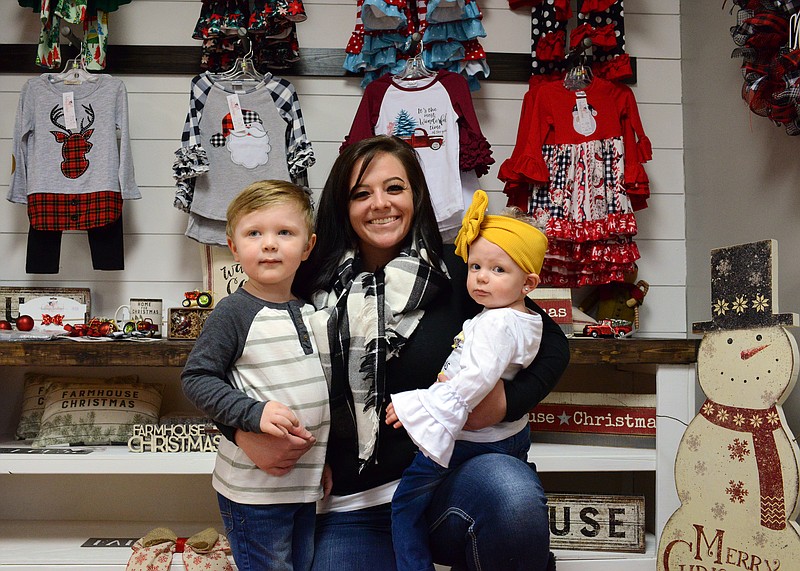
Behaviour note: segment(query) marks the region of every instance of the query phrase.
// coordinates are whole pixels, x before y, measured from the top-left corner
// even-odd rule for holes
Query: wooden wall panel
[[[0,283],[12,285],[43,285],[92,288],[96,311],[108,314],[131,296],[162,297],[165,308],[178,303],[183,291],[200,285],[200,246],[183,236],[187,216],[173,208],[172,152],[178,147],[187,109],[190,75],[122,75],[128,89],[134,163],[144,199],[125,203],[126,268],[125,272],[98,272],[91,269],[85,233],[65,233],[62,258],[70,263],[58,276],[32,276],[24,273],[27,221],[24,206],[4,202],[0,209],[0,251],[4,252]],[[637,58],[637,83],[632,87],[639,103],[645,129],[654,144],[654,160],[647,165],[652,194],[649,209],[639,214],[640,276],[652,284],[642,314],[642,336],[685,336],[685,233],[679,15],[679,0],[625,0],[628,53]],[[289,77],[299,94],[309,136],[315,147],[317,163],[309,172],[310,187],[319,193],[362,96],[359,78]],[[137,0],[114,13],[110,24],[111,44],[194,46],[199,43],[190,38],[200,6],[199,0]],[[482,128],[493,147],[496,163],[480,185],[490,193],[491,206],[499,208],[506,201],[495,172],[513,150],[522,98],[528,86],[524,82],[485,81],[473,97]],[[305,4],[310,19],[298,26],[302,47],[343,48],[354,25],[355,2],[340,0],[307,0]],[[530,50],[530,14],[527,10],[510,11],[506,0],[481,1],[488,36],[483,43],[488,51],[525,54]],[[0,194],[7,195],[10,169],[11,138],[19,91],[30,75],[0,75]],[[9,1],[0,3],[0,19],[11,24],[0,28],[0,43],[34,43],[39,36],[36,16]]]

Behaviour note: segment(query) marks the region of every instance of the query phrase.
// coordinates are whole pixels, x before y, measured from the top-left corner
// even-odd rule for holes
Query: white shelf
[[[14,448],[24,451],[20,453],[0,453],[0,474],[208,474],[212,472],[216,454],[212,452],[166,453],[131,453],[125,445],[115,446],[101,446],[40,449],[32,449],[29,442],[14,441],[6,437],[0,440],[0,448]],[[78,452],[74,454],[64,453],[68,450]]]
[[[91,538],[137,539],[156,527],[169,527],[180,537],[188,537],[208,527],[215,527],[219,532],[224,531],[220,523],[162,522],[60,521],[17,521],[0,521],[0,569],[20,571],[29,569],[62,571],[75,570],[117,571],[124,569],[132,552],[129,542],[119,542],[116,546],[82,547]],[[171,570],[183,570],[182,555],[174,554]]]
[[[32,449],[29,442],[14,441],[6,437],[0,439],[0,448],[13,448],[23,451],[19,453],[0,453],[0,474],[211,474],[216,453],[132,453],[124,446],[103,446],[38,449]],[[656,452],[651,449],[599,446],[533,443],[529,455],[529,461],[534,462],[539,472],[630,471],[654,471],[656,466]],[[77,452],[71,455],[67,450]]]
[[[37,569],[48,569],[56,571],[86,570],[107,571],[118,571],[124,568],[132,552],[129,542],[119,541],[114,546],[96,547],[83,547],[90,538],[110,538],[135,540],[157,526],[170,527],[178,536],[187,537],[210,526],[222,531],[219,522],[188,522],[172,523],[168,522],[54,521],[0,521],[0,567],[3,571]],[[655,567],[656,543],[654,536],[648,534],[646,538],[646,553],[640,554],[611,552],[555,550],[558,571],[650,571]],[[182,556],[176,553],[171,570],[183,569]]]
[[[578,472],[619,471],[654,471],[656,467],[656,453],[655,449],[623,447],[544,443],[532,443],[528,456],[528,461],[535,463],[538,472]]]
[[[657,542],[655,536],[647,533],[645,540],[646,553],[629,553],[563,550],[554,550],[557,562],[557,571],[651,571],[655,569],[657,552]]]

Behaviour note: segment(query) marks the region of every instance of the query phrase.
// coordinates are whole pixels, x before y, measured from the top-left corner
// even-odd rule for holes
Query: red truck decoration
[[[633,333],[633,326],[630,321],[618,319],[601,319],[598,323],[586,325],[583,330],[583,335],[594,337],[614,337],[621,338]]]
[[[413,148],[428,147],[434,150],[438,150],[442,145],[444,141],[444,137],[435,135],[429,135],[427,131],[420,127],[416,127],[411,136],[403,136],[399,138],[409,143]]]

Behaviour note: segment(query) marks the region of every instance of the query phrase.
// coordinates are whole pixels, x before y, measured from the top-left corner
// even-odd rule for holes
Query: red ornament
[[[8,321],[4,320],[0,320],[0,330],[12,330],[12,324]]]
[[[34,325],[34,321],[32,317],[27,315],[20,315],[16,320],[16,325],[18,330],[23,331],[29,331],[33,329]]]

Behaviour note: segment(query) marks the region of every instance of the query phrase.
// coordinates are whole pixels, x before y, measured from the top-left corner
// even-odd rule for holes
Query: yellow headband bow
[[[487,215],[488,195],[482,190],[477,190],[474,194],[472,203],[465,213],[460,230],[455,240],[456,254],[462,257],[466,263],[468,259],[468,247],[477,237],[481,236],[500,247],[527,273],[540,274],[545,253],[547,249],[547,238],[542,232],[524,221],[507,216]]]

